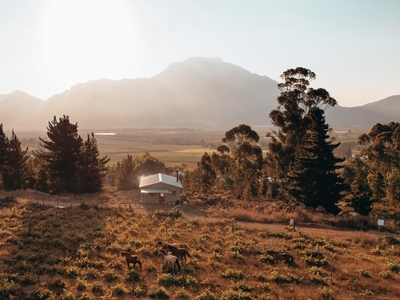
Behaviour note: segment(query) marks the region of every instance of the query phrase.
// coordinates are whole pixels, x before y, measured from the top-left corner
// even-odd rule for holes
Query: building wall
[[[165,193],[164,203],[170,203],[168,202],[174,203],[180,200],[181,199],[181,195],[182,189],[178,187],[175,187],[161,183],[158,183],[150,186],[146,186],[145,188],[152,189],[157,189],[164,188],[168,189],[171,193]],[[159,203],[160,193],[153,193],[149,194],[141,194],[141,202],[144,203]]]

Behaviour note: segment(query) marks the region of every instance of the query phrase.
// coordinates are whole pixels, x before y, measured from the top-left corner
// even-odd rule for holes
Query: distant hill
[[[163,127],[172,128],[221,129],[226,130],[243,123],[253,126],[270,126],[269,112],[277,107],[276,99],[279,94],[276,82],[268,77],[254,74],[238,66],[225,62],[217,58],[190,58],[182,62],[173,63],[159,74],[151,78],[124,79],[118,81],[103,79],[78,84],[60,94],[55,95],[46,101],[32,97],[20,91],[7,95],[0,95],[0,122],[7,128],[45,131],[48,123],[55,116],[69,115],[72,122],[77,122],[80,129],[158,128]],[[378,122],[400,121],[400,96],[393,96],[382,100],[362,106],[350,108],[338,106],[327,110],[327,120],[330,125],[339,127],[366,126],[370,127]]]
[[[13,93],[5,95],[0,95],[0,121],[4,126],[5,129],[11,127],[16,130],[23,129],[23,130],[28,129],[29,124],[33,124],[36,122],[34,120],[38,115],[43,108],[46,102],[45,101],[31,96],[21,91],[16,90]]]
[[[378,123],[386,124],[392,121],[400,122],[400,94],[395,96],[391,96],[384,99],[361,106],[353,107],[344,107],[336,106],[327,110],[326,115],[328,123],[332,126],[343,127],[371,127]]]

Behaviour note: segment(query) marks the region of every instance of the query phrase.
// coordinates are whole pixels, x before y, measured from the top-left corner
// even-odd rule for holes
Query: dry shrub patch
[[[370,297],[374,299],[387,299],[396,296],[400,269],[399,262],[398,237],[368,232],[324,232],[319,235],[287,230],[263,224],[248,228],[238,223],[236,218],[214,220],[186,218],[183,211],[175,212],[161,211],[150,215],[139,213],[129,207],[109,208],[88,204],[82,204],[61,209],[40,204],[26,204],[8,199],[0,207],[0,299],[130,299],[134,298],[153,299],[296,299],[300,294],[305,299],[353,299]],[[180,242],[193,256],[185,262],[181,261],[181,271],[166,264],[158,253],[156,243],[160,240],[167,242]],[[271,211],[271,215],[244,206],[231,212],[242,214],[242,219],[257,220],[274,223],[287,222],[287,216]],[[277,264],[267,255],[266,250],[285,251],[294,256],[294,264],[290,267],[281,261]],[[141,257],[143,269],[128,267],[120,251],[128,251]],[[329,216],[314,216],[301,212],[292,212],[290,216],[301,217],[304,222],[329,220]]]

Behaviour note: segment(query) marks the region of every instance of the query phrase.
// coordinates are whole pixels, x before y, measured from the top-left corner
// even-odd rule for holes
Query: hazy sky
[[[172,63],[185,60],[190,57],[217,57],[255,73],[280,81],[279,75],[287,69],[301,66],[316,72],[317,80],[312,83],[312,87],[324,87],[343,106],[355,106],[376,101],[392,95],[400,95],[400,0],[192,0],[77,0],[0,0],[0,94],[8,94],[17,89],[44,100],[68,89],[75,84],[101,78],[113,79],[151,77],[159,73]]]

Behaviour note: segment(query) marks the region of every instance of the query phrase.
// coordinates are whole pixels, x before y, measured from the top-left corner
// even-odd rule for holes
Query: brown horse
[[[275,263],[276,262],[278,265],[279,261],[279,260],[283,260],[288,264],[289,268],[294,259],[290,254],[281,252],[271,251],[273,250],[269,250],[265,252],[267,253],[267,254],[273,257]]]
[[[126,252],[121,252],[122,257],[124,257],[125,256],[128,268],[131,262],[133,264],[133,268],[135,268],[135,265],[138,264],[140,268],[141,271],[142,269],[142,263],[139,257],[140,256],[134,255],[130,254],[132,253]]]
[[[164,244],[163,249],[167,249],[175,256],[182,260],[186,261],[186,256],[192,257],[191,256],[187,249],[183,248],[179,248],[174,246],[170,244]]]

